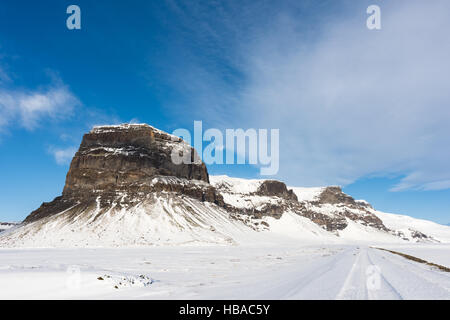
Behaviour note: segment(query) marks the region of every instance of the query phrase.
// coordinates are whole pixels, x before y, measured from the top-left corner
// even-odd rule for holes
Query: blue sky
[[[61,193],[70,159],[80,142],[83,134],[96,124],[131,122],[144,122],[169,132],[179,128],[193,129],[193,120],[203,120],[203,128],[280,128],[280,171],[277,178],[297,186],[343,185],[345,191],[359,199],[366,199],[380,210],[405,214],[442,223],[450,223],[450,107],[449,20],[446,15],[450,8],[448,1],[341,1],[62,1],[27,1],[17,0],[0,3],[0,220],[21,220],[44,201],[49,201]],[[209,173],[258,178],[259,169],[250,165],[216,166],[209,167]],[[366,27],[366,7],[371,4],[381,5],[382,30],[370,32]],[[80,5],[82,17],[82,30],[67,30],[66,25],[66,8],[71,4]]]

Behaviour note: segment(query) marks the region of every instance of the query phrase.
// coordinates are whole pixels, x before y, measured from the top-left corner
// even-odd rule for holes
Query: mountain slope
[[[294,192],[300,205],[297,214],[308,218],[343,241],[363,241],[405,243],[421,242],[434,243],[438,242],[450,243],[450,228],[428,221],[405,216],[384,213],[376,210],[364,200],[356,200],[345,194],[337,187],[318,187],[314,188],[294,187],[286,187]],[[225,203],[244,209],[265,207],[264,205],[284,202],[277,196],[267,197],[261,196],[256,193],[265,180],[250,180],[220,176],[210,176],[211,184],[221,191]],[[286,226],[288,230],[292,225]]]
[[[187,197],[183,198],[174,197],[169,194],[151,195],[135,204],[125,208],[120,206],[120,198],[109,208],[100,206],[101,196],[97,197],[97,203],[90,206],[77,205],[53,216],[47,217],[27,224],[2,238],[2,243],[14,246],[62,247],[69,246],[123,246],[154,245],[207,244],[233,244],[240,234],[245,235],[247,228],[241,223],[230,218],[227,212],[207,203]]]
[[[433,242],[433,239],[443,243],[450,243],[450,226],[445,226],[426,220],[414,218],[408,216],[381,212],[376,210],[375,213],[385,224],[389,228],[396,231],[402,237],[410,239],[425,239],[424,236],[431,237],[430,241]]]

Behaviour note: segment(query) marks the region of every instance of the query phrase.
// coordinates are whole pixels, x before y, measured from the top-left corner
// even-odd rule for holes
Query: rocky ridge
[[[122,124],[124,125],[95,127],[83,137],[81,144],[70,165],[62,195],[50,202],[44,203],[24,220],[23,226],[2,240],[5,244],[17,243],[17,237],[25,244],[44,238],[53,245],[64,245],[69,238],[71,245],[103,245],[123,245],[176,244],[198,242],[232,243],[239,234],[249,228],[258,231],[271,231],[271,224],[288,214],[292,214],[304,218],[334,236],[341,236],[351,223],[401,239],[420,241],[436,241],[433,238],[417,230],[400,231],[390,230],[376,214],[375,210],[366,202],[356,200],[342,192],[341,188],[335,186],[320,188],[289,188],[282,182],[274,180],[249,180],[224,177],[210,177],[205,164],[195,158],[195,150],[181,139],[145,124],[138,125]],[[192,162],[188,164],[174,164],[170,159],[173,152],[183,155],[190,154]]]
[[[270,216],[280,219],[284,212],[293,212],[309,219],[328,231],[335,232],[346,229],[349,220],[357,222],[363,225],[385,231],[389,231],[380,219],[369,210],[371,206],[364,202],[354,200],[353,198],[343,193],[340,187],[326,187],[321,189],[314,199],[310,200],[303,200],[299,201],[295,192],[287,187],[283,182],[271,180],[267,180],[255,181],[253,186],[246,192],[241,192],[234,190],[229,186],[233,184],[233,178],[217,178],[213,177],[212,183],[224,198],[225,205],[227,209],[237,213],[246,215],[254,218],[259,219],[265,216]]]

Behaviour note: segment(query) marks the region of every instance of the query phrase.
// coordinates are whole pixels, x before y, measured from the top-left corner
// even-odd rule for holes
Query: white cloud
[[[66,86],[58,84],[46,90],[36,91],[0,89],[0,118],[0,126],[18,125],[28,130],[32,130],[39,126],[41,121],[47,119],[51,119],[56,120],[64,118],[72,114],[74,109],[79,103],[78,99],[74,96]]]
[[[53,147],[49,149],[49,151],[54,157],[56,162],[60,165],[64,165],[70,163],[70,162],[77,151],[77,147],[70,147],[63,149],[57,148],[53,148]]]
[[[132,118],[132,119],[128,121],[128,123],[133,124],[138,124],[143,123],[137,118]]]

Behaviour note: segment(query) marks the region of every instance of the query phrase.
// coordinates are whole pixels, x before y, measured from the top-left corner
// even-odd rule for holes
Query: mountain
[[[282,182],[274,180],[250,180],[220,176],[210,176],[204,163],[196,159],[194,149],[179,138],[147,125],[124,124],[116,126],[97,126],[84,136],[81,144],[71,163],[62,195],[47,203],[31,213],[19,227],[3,233],[0,237],[0,246],[29,246],[33,247],[78,246],[138,246],[142,245],[221,244],[225,245],[266,241],[272,241],[335,242],[349,241],[390,242],[450,242],[450,228],[417,219],[378,212],[367,202],[353,199],[336,186],[317,188],[288,187]],[[172,151],[181,154],[191,153],[192,164],[174,164],[171,159]]]
[[[237,211],[247,221],[257,218],[268,216],[275,218],[267,229],[271,231],[291,214],[307,218],[322,229],[342,240],[352,241],[411,242],[426,242],[431,243],[450,242],[450,228],[433,222],[400,215],[381,212],[374,209],[370,204],[363,200],[356,200],[344,193],[340,187],[335,186],[316,188],[286,187],[282,182],[267,180],[251,180],[232,178],[225,176],[211,176],[211,183],[222,195],[226,204],[230,206],[229,210]],[[293,225],[284,225],[279,231],[285,234],[297,224],[293,221]],[[276,185],[283,186],[284,190],[279,187],[277,192],[270,188],[271,192],[267,192],[267,185]],[[286,190],[292,190],[296,199],[287,197]],[[298,232],[305,232],[305,230],[298,230]]]
[[[18,224],[16,223],[0,222],[0,232],[2,232],[6,230],[10,229],[16,226]]]

